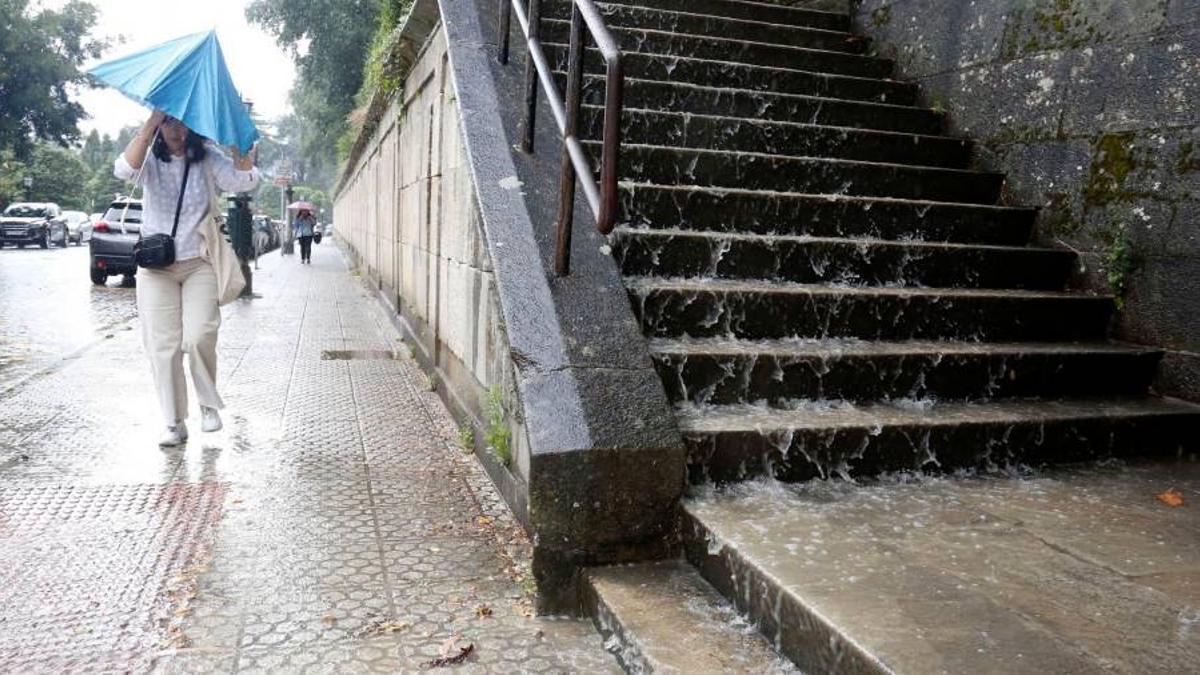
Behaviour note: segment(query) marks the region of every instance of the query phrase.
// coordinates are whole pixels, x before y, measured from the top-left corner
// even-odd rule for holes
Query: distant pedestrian
[[[302,264],[311,264],[311,251],[316,225],[316,220],[310,211],[302,209],[297,212],[293,225],[296,236],[299,238],[301,253],[301,260]]]
[[[160,267],[141,267],[137,274],[137,304],[145,349],[149,356],[161,411],[168,427],[158,444],[173,447],[186,441],[187,393],[182,360],[186,353],[195,391],[200,404],[202,431],[209,432],[223,428],[218,410],[224,407],[216,388],[217,362],[216,348],[221,317],[218,305],[218,271],[214,269],[203,234],[216,189],[237,192],[250,191],[260,182],[251,155],[227,157],[180,121],[155,110],[115,163],[114,172],[119,179],[135,181],[143,187],[142,240],[154,242],[153,235],[174,235],[174,263]]]

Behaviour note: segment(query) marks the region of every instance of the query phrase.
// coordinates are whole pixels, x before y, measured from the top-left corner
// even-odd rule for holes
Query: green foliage
[[[375,90],[380,90],[387,96],[394,94],[402,86],[403,78],[397,73],[395,64],[390,59],[393,33],[406,16],[411,5],[411,0],[380,0],[381,8],[375,31],[365,63],[363,84],[356,96],[356,101],[359,106],[367,106]]]
[[[872,28],[880,28],[888,25],[891,21],[891,6],[886,6],[872,11],[870,19],[870,24]]]
[[[468,424],[459,428],[457,435],[457,442],[459,446],[463,451],[468,453],[474,451],[475,436],[475,432],[473,427]]]
[[[507,423],[507,416],[504,406],[502,390],[497,385],[489,390],[485,408],[488,425],[485,435],[485,441],[487,445],[504,466],[509,467],[512,461],[511,432]]]
[[[1136,267],[1136,263],[1127,229],[1119,226],[1106,254],[1106,265],[1108,286],[1114,295],[1116,308],[1121,311],[1124,307],[1124,297],[1128,277]]]
[[[15,201],[21,201],[24,197],[24,190],[23,181],[26,170],[24,162],[18,161],[12,149],[0,149],[0,210]]]
[[[91,170],[75,152],[47,142],[40,142],[35,147],[26,174],[33,181],[23,198],[28,201],[49,202],[58,203],[63,209],[82,210],[88,206],[85,191],[86,184],[91,177]]]
[[[34,148],[36,138],[65,145],[79,137],[77,122],[86,115],[81,106],[69,98],[72,87],[87,84],[80,67],[86,60],[99,56],[105,44],[88,36],[97,19],[97,9],[83,0],[70,0],[57,9],[48,9],[25,0],[0,0],[0,149],[11,150],[16,159],[28,159]]]
[[[116,194],[126,194],[131,190],[131,186],[113,176],[113,163],[118,154],[123,151],[140,127],[135,125],[123,128],[115,139],[106,134],[102,136],[94,130],[86,137],[79,153],[80,158],[90,170],[90,176],[85,184],[84,201],[84,210],[89,212],[102,211]]]
[[[440,378],[435,374],[429,374],[427,377],[427,390],[431,392],[435,392],[440,384]]]
[[[324,189],[330,189],[336,176],[338,140],[348,127],[347,119],[354,108],[355,96],[362,84],[364,58],[376,29],[377,19],[381,11],[380,0],[254,0],[246,10],[247,18],[274,35],[281,46],[290,51],[298,69],[297,81],[290,95],[295,114],[293,118],[281,120],[278,131],[293,147],[296,155],[294,165],[298,181]]]

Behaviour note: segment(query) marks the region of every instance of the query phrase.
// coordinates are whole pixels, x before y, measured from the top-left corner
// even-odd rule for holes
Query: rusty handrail
[[[560,167],[560,195],[555,262],[555,274],[566,277],[570,270],[570,254],[576,183],[581,187],[595,218],[598,230],[607,236],[614,229],[617,209],[620,122],[623,94],[623,69],[620,49],[592,0],[571,0],[572,7],[565,101],[559,99],[557,86],[540,42],[541,0],[530,0],[527,8],[518,0],[500,0],[498,22],[500,63],[507,64],[509,55],[509,38],[513,9],[525,37],[529,56],[526,63],[525,104],[521,143],[522,151],[533,152],[538,82],[545,91],[556,123],[563,137],[563,146]],[[606,89],[600,177],[600,186],[596,185],[591,164],[578,138],[583,70],[583,29],[586,25],[606,64]]]

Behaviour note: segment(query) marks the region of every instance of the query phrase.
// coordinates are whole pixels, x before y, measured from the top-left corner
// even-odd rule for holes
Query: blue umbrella
[[[259,136],[247,109],[235,87],[224,60],[215,30],[179,38],[124,57],[102,63],[88,70],[89,74],[139,103],[161,110],[185,123],[189,128],[221,145],[236,145],[242,153],[247,152]]]

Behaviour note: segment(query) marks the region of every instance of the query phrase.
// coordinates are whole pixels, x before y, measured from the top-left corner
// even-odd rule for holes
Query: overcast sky
[[[287,95],[295,76],[295,70],[290,57],[279,48],[272,37],[246,21],[245,10],[248,0],[90,0],[101,12],[95,32],[100,35],[126,38],[123,44],[114,39],[113,45],[101,60],[125,55],[177,37],[215,28],[234,81],[243,97],[254,102],[256,113],[267,119],[278,117],[289,110]],[[144,108],[110,89],[93,89],[80,92],[77,98],[92,117],[79,124],[85,135],[93,128],[113,135],[124,126],[142,122],[149,113]],[[45,6],[62,5],[60,0],[45,0]]]

